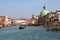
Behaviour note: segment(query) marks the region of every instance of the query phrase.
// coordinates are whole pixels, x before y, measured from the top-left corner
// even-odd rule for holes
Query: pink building
[[[6,16],[0,16],[0,24],[3,24],[1,25],[6,26],[11,23],[11,20]]]

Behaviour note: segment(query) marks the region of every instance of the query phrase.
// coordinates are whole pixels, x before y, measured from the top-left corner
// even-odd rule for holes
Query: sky
[[[52,11],[60,10],[60,0],[0,0],[0,16],[7,16],[11,18],[31,18],[32,14],[39,15],[40,15],[40,13],[43,8],[43,7],[45,3],[46,8],[49,12]]]

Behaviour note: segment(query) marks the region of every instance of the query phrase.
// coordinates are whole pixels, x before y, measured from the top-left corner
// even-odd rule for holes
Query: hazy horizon
[[[5,15],[6,15],[11,18],[31,18],[31,16],[32,14],[39,15],[41,10],[42,10],[43,5],[45,4],[46,7],[48,11],[60,10],[60,0],[0,0],[0,16]]]

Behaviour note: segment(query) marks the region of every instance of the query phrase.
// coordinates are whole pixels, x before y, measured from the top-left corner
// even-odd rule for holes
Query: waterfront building
[[[5,16],[0,16],[0,25],[1,23],[2,25],[5,20]]]
[[[13,25],[17,25],[23,22],[26,22],[23,20],[17,19],[13,19],[12,23],[13,21]]]
[[[27,25],[31,23],[32,20],[30,19],[23,18],[19,19],[14,19],[13,22],[14,25],[23,24],[27,24]]]
[[[32,14],[32,19],[31,17],[32,21],[31,23],[33,24],[37,24],[38,26],[38,21],[39,15],[37,15],[37,16]]]
[[[55,12],[50,12],[46,15],[47,17],[49,19],[55,15]]]
[[[32,19],[38,20],[38,16],[37,16],[33,14],[32,15]]]
[[[46,15],[47,19],[48,20],[49,19],[50,21],[52,17],[53,18],[54,17],[59,19],[60,22],[60,11],[56,11],[54,12],[50,12]]]
[[[2,27],[9,26],[7,25],[11,23],[11,20],[6,16],[0,16],[0,25],[2,25]]]
[[[56,11],[58,15],[59,23],[60,21],[60,11]]]
[[[47,17],[46,22],[46,26],[47,30],[54,30],[52,29],[56,30],[60,30],[60,11],[54,11],[56,12],[52,12],[48,13],[46,17]]]
[[[8,23],[8,17],[6,15],[5,18],[4,25],[7,25]]]
[[[41,25],[43,25],[44,22],[43,17],[39,16],[38,20],[38,24]]]

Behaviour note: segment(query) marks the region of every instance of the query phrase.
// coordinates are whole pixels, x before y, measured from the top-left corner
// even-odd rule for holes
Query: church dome
[[[44,5],[43,9],[40,14],[42,16],[44,16],[48,14],[48,9],[47,11],[45,6]]]

